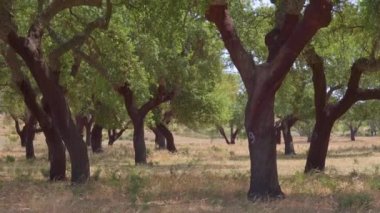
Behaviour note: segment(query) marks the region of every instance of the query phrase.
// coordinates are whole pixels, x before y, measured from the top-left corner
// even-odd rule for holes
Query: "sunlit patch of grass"
[[[374,199],[380,197],[378,186],[380,166],[376,160],[379,153],[374,152],[369,156],[356,155],[354,160],[352,153],[346,158],[342,157],[335,157],[340,161],[328,162],[325,173],[306,175],[301,172],[293,173],[303,170],[308,144],[304,142],[295,144],[297,156],[293,158],[279,157],[280,172],[279,177],[281,187],[286,194],[286,199],[282,201],[250,203],[246,199],[250,176],[249,165],[249,156],[246,144],[242,142],[232,146],[228,146],[220,139],[213,140],[188,138],[181,137],[177,144],[178,151],[175,155],[166,151],[155,151],[153,142],[147,141],[147,146],[151,152],[148,158],[149,166],[135,166],[133,146],[129,141],[117,141],[113,147],[104,146],[104,152],[96,155],[89,152],[91,171],[91,181],[82,187],[72,188],[70,182],[47,182],[48,166],[46,145],[41,143],[36,150],[37,159],[33,161],[26,161],[24,155],[24,150],[20,148],[18,143],[11,146],[11,152],[0,152],[0,198],[2,202],[0,206],[15,212],[25,211],[46,212],[57,212],[74,210],[80,212],[136,212],[145,210],[149,212],[215,212],[299,212],[368,211],[379,212],[379,206]],[[338,146],[332,141],[332,152],[355,152],[355,147],[351,147],[353,143],[338,142]],[[367,194],[374,198],[366,208],[365,202],[371,198],[356,194]],[[15,162],[6,162],[6,155],[14,156]],[[368,145],[366,150],[362,147],[361,151],[369,151],[374,148]],[[345,195],[352,193],[356,195],[352,200]],[[68,163],[68,176],[70,176],[70,163]],[[283,145],[277,147],[279,151],[283,150]],[[336,158],[329,155],[328,160]],[[362,166],[369,167],[367,172]],[[365,160],[376,159],[369,162]]]

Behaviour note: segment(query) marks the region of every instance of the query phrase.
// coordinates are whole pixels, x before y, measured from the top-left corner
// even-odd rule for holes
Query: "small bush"
[[[101,172],[102,172],[101,168],[97,168],[93,174],[92,177],[95,181],[98,181],[100,177]]]
[[[336,190],[338,186],[338,182],[333,178],[327,175],[322,174],[318,179],[322,186],[323,186],[329,189],[333,192],[336,191]]]
[[[214,145],[210,148],[215,152],[220,152],[223,150],[221,148]]]
[[[45,168],[41,168],[40,171],[40,172],[44,178],[49,178],[50,177],[50,173],[49,169]]]
[[[133,171],[128,177],[128,184],[127,188],[130,198],[131,203],[132,201],[132,205],[135,205],[141,192],[145,185],[146,181],[140,174]]]
[[[12,163],[15,162],[16,158],[15,160],[15,157],[8,155],[5,157],[5,161],[8,163]]]
[[[370,181],[370,185],[371,189],[378,190],[380,190],[380,177],[375,177]]]
[[[338,209],[340,210],[355,209],[368,209],[371,207],[371,203],[373,199],[370,194],[364,193],[354,193],[350,194],[341,194],[337,196]]]
[[[148,148],[147,147],[146,152],[147,157],[151,156],[152,154],[152,150]]]

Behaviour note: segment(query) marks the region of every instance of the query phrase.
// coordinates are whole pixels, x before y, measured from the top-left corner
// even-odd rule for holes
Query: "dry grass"
[[[287,196],[285,200],[263,203],[249,203],[245,197],[249,180],[249,165],[247,145],[245,141],[239,141],[236,145],[228,146],[220,139],[205,139],[176,136],[177,147],[179,151],[177,154],[154,150],[152,134],[147,134],[149,165],[134,167],[132,144],[129,140],[119,141],[112,147],[105,147],[105,152],[97,155],[90,154],[92,178],[88,185],[72,187],[68,182],[54,183],[47,182],[45,177],[47,170],[46,148],[40,136],[36,143],[37,160],[27,162],[18,142],[10,139],[5,131],[0,131],[0,212],[151,212],[359,212],[380,212],[380,138],[376,137],[371,138],[361,137],[355,142],[351,142],[346,138],[333,137],[327,163],[328,168],[325,174],[303,175],[302,171],[305,163],[306,151],[308,147],[305,138],[295,137],[296,156],[290,157],[283,156],[283,145],[278,146],[278,167],[281,185]]]

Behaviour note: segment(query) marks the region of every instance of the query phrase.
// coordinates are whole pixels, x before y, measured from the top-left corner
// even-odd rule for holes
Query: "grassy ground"
[[[149,165],[134,167],[132,146],[129,140],[117,141],[113,147],[105,147],[105,153],[94,155],[90,153],[92,178],[90,182],[83,186],[71,186],[69,182],[49,183],[46,177],[48,165],[46,155],[46,148],[42,138],[38,137],[36,144],[37,160],[30,161],[24,160],[24,151],[20,148],[16,136],[3,129],[0,133],[0,212],[198,212],[380,212],[380,137],[371,138],[359,137],[356,142],[351,142],[346,138],[333,137],[327,163],[327,170],[325,174],[304,175],[302,171],[305,164],[305,158],[308,145],[303,137],[295,137],[295,147],[298,154],[293,157],[283,156],[283,145],[278,146],[278,167],[282,189],[287,195],[286,199],[267,203],[251,203],[245,200],[249,181],[249,165],[247,145],[245,141],[238,141],[238,145],[228,146],[220,139],[203,139],[176,136],[177,147],[179,151],[177,154],[154,150],[152,134],[147,134]]]

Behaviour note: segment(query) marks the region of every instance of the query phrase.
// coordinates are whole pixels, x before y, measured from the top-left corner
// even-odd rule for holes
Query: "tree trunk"
[[[26,159],[33,159],[35,158],[33,141],[34,141],[35,134],[35,130],[37,122],[36,118],[32,115],[30,115],[26,121],[22,129],[20,129],[20,126],[17,118],[14,118],[16,127],[17,134],[19,135],[22,147],[25,147],[26,155]]]
[[[99,153],[103,152],[102,147],[102,133],[103,127],[96,123],[95,123],[92,129],[91,134],[91,146],[93,153]]]
[[[49,152],[50,170],[50,180],[54,181],[65,180],[66,178],[66,160],[65,147],[62,142],[61,138],[57,130],[52,126],[45,128],[43,128],[43,130],[48,148]]]
[[[86,120],[87,120],[86,116],[78,115],[75,116],[76,124],[77,128],[82,138],[83,138],[84,134],[83,136],[84,127],[85,129]]]
[[[108,145],[111,146],[113,145],[116,140],[115,137],[116,132],[115,134],[115,129],[109,129],[107,130],[108,138]]]
[[[8,33],[8,42],[17,53],[23,58],[38,86],[49,107],[49,114],[51,114],[54,126],[58,129],[61,136],[68,150],[70,156],[72,172],[71,182],[82,183],[88,180],[90,173],[90,169],[87,148],[76,127],[71,115],[70,109],[66,101],[64,93],[55,79],[51,77],[53,71],[49,69],[48,65],[46,64],[41,51],[39,40],[42,36],[41,29],[42,25],[34,25],[29,31],[29,35],[34,35],[37,37],[32,37],[24,38],[20,37],[14,32]]]
[[[323,118],[316,122],[312,135],[306,164],[305,169],[305,173],[308,173],[314,171],[323,171],[325,167],[325,162],[327,154],[330,136],[331,132],[334,122],[327,118]]]
[[[312,134],[313,133],[309,133],[307,136],[307,143],[310,143],[311,142]]]
[[[34,148],[34,144],[33,144],[35,136],[35,130],[37,122],[36,118],[34,116],[30,116],[29,120],[27,122],[24,127],[22,131],[22,136],[21,140],[25,140],[24,141],[26,152],[26,159],[34,159],[35,157]]]
[[[275,127],[275,136],[276,144],[281,144],[281,122],[277,121],[279,122],[276,122]]]
[[[291,131],[289,127],[287,127],[283,129],[283,135],[285,146],[285,155],[294,155],[296,154],[294,148],[293,139],[291,133]]]
[[[120,129],[118,133],[117,129],[108,129],[108,145],[113,145],[115,141],[119,139],[122,136],[123,132],[127,129],[126,128]]]
[[[87,146],[91,146],[91,132],[93,121],[89,120],[91,121],[86,122],[85,127],[86,140],[85,142]]]
[[[230,142],[227,136],[223,127],[219,125],[217,125],[217,128],[219,132],[223,137],[225,141],[229,146]]]
[[[141,117],[141,119],[133,119],[133,125],[134,129],[133,134],[133,145],[135,153],[135,163],[138,164],[145,164],[147,163],[146,154],[146,148],[144,136],[144,121]]]
[[[289,115],[282,120],[281,124],[283,135],[285,147],[285,155],[294,155],[296,154],[294,148],[293,139],[291,133],[291,128],[295,123],[297,119],[292,115]]]
[[[166,139],[165,137],[157,127],[152,127],[151,129],[155,135],[155,144],[157,149],[166,149]]]
[[[274,95],[271,97],[267,97],[266,102],[260,109],[258,109],[253,120],[247,120],[250,118],[249,114],[251,110],[249,106],[253,105],[249,99],[246,110],[246,129],[248,138],[251,168],[251,172],[250,187],[247,195],[249,200],[254,201],[259,199],[276,198],[282,198],[284,195],[280,187],[278,179],[276,157],[276,142],[274,124]]]
[[[166,138],[167,146],[167,150],[172,153],[177,152],[177,150],[174,143],[174,139],[173,135],[169,129],[163,123],[159,123],[157,126],[160,131],[164,136]]]
[[[354,127],[351,125],[349,126],[350,130],[350,137],[351,141],[355,141],[355,137],[358,129]]]
[[[236,127],[235,131],[232,124],[230,128],[231,133],[230,138],[230,142],[231,144],[235,144],[236,140],[237,137],[240,130],[239,127]]]

